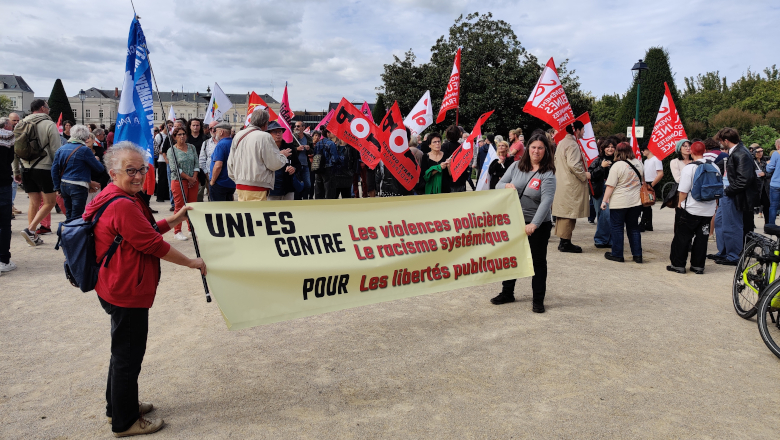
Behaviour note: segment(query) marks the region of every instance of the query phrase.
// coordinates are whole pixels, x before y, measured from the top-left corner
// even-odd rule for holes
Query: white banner
[[[224,93],[217,83],[215,82],[212,95],[203,123],[208,124],[213,121],[221,120],[222,115],[232,108],[232,103]]]
[[[432,103],[430,97],[430,92],[426,91],[422,97],[414,107],[404,121],[404,126],[410,130],[411,134],[417,136],[433,123]]]
[[[497,159],[497,154],[495,148],[491,145],[487,156],[481,170],[476,187],[476,191],[486,190],[490,190],[490,177],[488,171],[489,167],[493,160]]]

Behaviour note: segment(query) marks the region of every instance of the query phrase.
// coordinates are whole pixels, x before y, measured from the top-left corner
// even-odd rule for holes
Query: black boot
[[[509,294],[502,292],[499,295],[491,299],[490,302],[495,305],[499,305],[514,302],[515,300],[513,293],[509,293]]]
[[[571,243],[571,240],[567,239],[560,239],[560,244],[559,242],[558,250],[562,252],[575,253],[582,253],[582,248]]]

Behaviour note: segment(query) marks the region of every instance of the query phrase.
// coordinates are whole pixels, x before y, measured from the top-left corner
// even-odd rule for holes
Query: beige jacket
[[[552,207],[552,216],[571,219],[584,218],[589,216],[587,179],[580,148],[573,135],[567,134],[565,138],[558,144],[555,155],[556,179],[557,183],[555,195]]]
[[[248,185],[273,189],[275,181],[275,171],[281,168],[287,164],[287,158],[281,154],[271,135],[253,126],[247,128],[236,134],[232,143],[229,157],[227,162],[228,176],[238,185]],[[246,130],[252,130],[249,134]]]
[[[39,113],[34,113],[25,117],[24,121],[36,124],[37,134],[40,144],[46,151],[47,155],[40,160],[35,166],[34,169],[50,170],[51,169],[56,151],[62,144],[60,135],[56,125],[47,114]],[[30,169],[32,164],[36,162],[38,158],[28,162],[20,159],[25,169]]]

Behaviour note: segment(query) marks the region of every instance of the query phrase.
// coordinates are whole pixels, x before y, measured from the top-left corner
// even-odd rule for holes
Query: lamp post
[[[81,122],[83,126],[84,124],[84,102],[86,98],[86,94],[84,90],[82,89],[81,89],[78,95],[80,100],[81,100],[82,106],[82,115]]]
[[[633,73],[634,77],[637,81],[637,95],[636,104],[635,119],[638,125],[639,112],[640,92],[642,76],[642,72],[650,70],[646,63],[640,58],[636,64],[631,69]]]

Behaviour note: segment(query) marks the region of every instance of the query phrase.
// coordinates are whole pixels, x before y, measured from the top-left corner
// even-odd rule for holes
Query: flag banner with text
[[[286,83],[280,107],[279,116],[276,121],[286,129],[283,135],[284,142],[292,143],[294,139],[292,133],[292,121],[295,115],[291,109],[288,97],[287,85]]]
[[[445,119],[447,110],[457,109],[459,104],[460,74],[461,48],[458,48],[454,62],[453,67],[446,91],[444,96],[440,110],[437,116],[436,123],[440,123]]]
[[[585,166],[586,170],[597,157],[598,157],[599,153],[598,147],[590,118],[587,112],[576,118],[576,120],[584,123],[582,138],[577,140],[586,163]]]
[[[533,275],[532,261],[521,207],[515,189],[493,191],[382,198],[297,201],[191,203],[189,217],[198,233],[201,255],[208,267],[207,281],[229,329],[234,330],[403,298],[463,288]]]
[[[372,120],[374,120],[369,104],[365,100],[361,108],[361,112],[367,117]]]
[[[250,96],[248,103],[246,119],[244,125],[248,126],[251,120],[251,116],[255,110],[259,109],[263,109],[268,111],[269,115],[269,121],[277,120],[278,116],[268,105],[262,98],[253,91]]]
[[[474,146],[477,145],[477,140],[481,134],[481,127],[494,111],[494,109],[480,116],[467,140],[456,149],[451,156],[450,167],[450,171],[454,181],[456,181],[472,162],[474,153]]]
[[[660,160],[662,160],[675,151],[676,142],[687,137],[678,112],[674,103],[667,83],[665,81],[665,93],[654,126],[652,134],[647,146],[650,151]]]
[[[326,128],[335,135],[339,139],[344,141],[349,145],[353,147],[360,153],[361,159],[369,168],[373,170],[381,159],[380,147],[381,148],[379,129],[373,121],[368,119],[364,114],[345,98],[342,99],[335,112],[335,116],[331,118]]]
[[[569,102],[559,78],[553,58],[550,58],[542,73],[534,89],[530,94],[528,100],[523,109],[524,112],[533,116],[547,123],[558,131],[562,131],[567,126],[574,121],[574,116]]]
[[[402,116],[399,108],[397,102],[395,102],[382,121],[380,125],[381,139],[381,152],[382,160],[385,166],[398,181],[410,192],[418,182],[420,175],[420,170],[416,159],[408,145],[407,133],[402,121]]]
[[[323,127],[327,127],[335,112],[332,108],[321,121],[315,126],[314,131],[318,131],[319,130]]]
[[[430,97],[430,92],[427,90],[421,99],[417,103],[408,115],[404,121],[404,126],[409,129],[412,135],[417,136],[433,123],[432,103]]]

